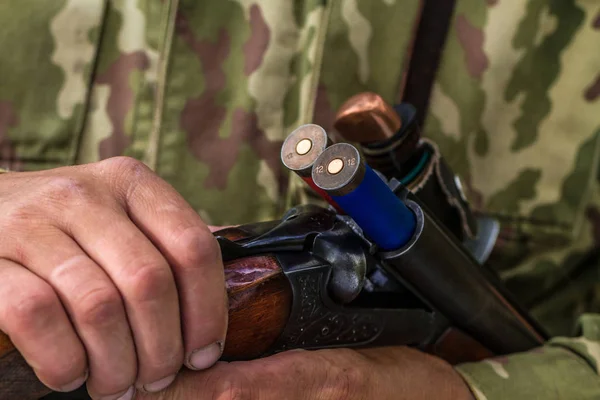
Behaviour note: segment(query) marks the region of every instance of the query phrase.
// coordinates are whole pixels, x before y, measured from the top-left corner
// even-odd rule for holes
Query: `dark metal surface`
[[[465,196],[459,178],[450,168],[442,156],[436,144],[427,139],[422,139],[418,149],[420,154],[428,155],[427,161],[411,171],[397,177],[408,189],[418,197],[431,213],[435,215],[445,227],[449,229],[455,236],[461,242],[467,239],[476,240],[478,229],[477,221]]]
[[[299,256],[288,253],[281,253],[277,257],[291,283],[294,295],[294,301],[289,322],[278,341],[269,352],[269,354],[297,348],[310,349],[345,347],[355,347],[397,345],[404,345],[422,347],[434,342],[447,327],[447,320],[440,315],[422,308],[367,308],[343,306],[332,300],[328,295],[327,284],[332,269],[330,264],[321,262],[305,253]]]
[[[366,255],[369,251],[370,245],[361,238],[354,230],[335,214],[331,210],[312,205],[304,205],[290,209],[276,226],[259,236],[234,242],[222,237],[216,237],[221,247],[224,261],[261,254],[290,252],[297,257],[302,257],[299,253],[306,252],[333,266],[328,288],[330,294],[334,299],[342,304],[347,303],[355,299],[363,288],[367,271],[367,262]]]
[[[500,224],[498,220],[488,217],[482,216],[477,218],[477,235],[475,239],[467,239],[462,243],[465,247],[481,265],[484,265],[488,259],[494,247],[500,231]]]
[[[272,252],[291,251],[304,251],[307,244],[307,238],[331,229],[337,220],[337,216],[332,210],[313,205],[302,205],[289,210],[277,224],[267,231],[258,236],[233,242],[221,236],[216,237],[221,249],[223,261],[229,261],[234,259]]]
[[[311,253],[320,259],[325,261],[332,266],[332,273],[328,285],[328,291],[332,298],[340,304],[347,304],[354,300],[360,293],[364,286],[368,267],[367,258],[369,247],[362,238],[356,235],[349,226],[338,219],[333,229],[321,233],[316,236],[312,245]]]
[[[412,199],[406,202],[413,210],[418,219],[418,228],[414,239],[403,248],[396,251],[378,254],[391,273],[408,282],[420,293],[426,296],[428,302],[459,328],[471,335],[497,354],[505,354],[529,350],[542,344],[547,337],[541,328],[509,298],[506,292],[490,273],[472,258],[433,217],[423,212],[415,196],[409,195]]]
[[[407,167],[405,164],[411,160],[415,155],[417,146],[421,137],[419,126],[416,122],[416,109],[410,104],[405,103],[394,106],[393,111],[399,116],[402,121],[402,126],[394,135],[384,140],[362,143],[362,147],[366,161],[371,167],[379,170],[389,178],[395,177],[399,174],[403,174]]]
[[[310,177],[313,163],[322,152],[332,143],[326,132],[321,126],[313,124],[305,124],[296,129],[288,135],[281,148],[281,159],[285,166],[299,175],[305,177]],[[310,150],[304,154],[297,153],[297,145],[304,140],[309,140],[311,143]]]
[[[345,143],[339,143],[331,146],[323,152],[315,162],[312,174],[312,179],[317,186],[333,196],[342,196],[351,192],[359,186],[365,175],[365,168],[358,150],[352,145]],[[328,171],[328,167],[333,160],[340,160],[344,163],[342,169],[337,173],[333,174]]]

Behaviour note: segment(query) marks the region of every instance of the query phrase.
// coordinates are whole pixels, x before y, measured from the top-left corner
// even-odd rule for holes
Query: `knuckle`
[[[126,290],[131,299],[137,302],[145,302],[167,297],[175,293],[174,279],[170,269],[166,262],[158,260],[151,260],[144,262],[139,262],[137,267],[132,271],[127,279]]]
[[[108,286],[104,286],[88,290],[79,297],[75,304],[76,313],[78,321],[86,325],[97,326],[103,326],[109,324],[122,314],[122,301],[120,295],[116,289]]]
[[[199,227],[191,227],[183,230],[176,238],[174,242],[174,253],[183,259],[183,267],[191,268],[195,269],[201,267],[206,263],[214,263],[221,258],[221,252],[216,239],[211,233]]]
[[[149,176],[153,173],[150,168],[140,161],[134,158],[126,156],[117,156],[98,162],[100,174],[103,179],[117,196],[118,198],[125,199],[131,198],[134,193],[141,188],[144,189],[147,185]]]
[[[57,309],[58,303],[57,297],[51,288],[40,285],[35,288],[31,288],[25,294],[14,299],[7,309],[7,317],[11,320],[16,331],[29,332],[44,326],[50,320]]]
[[[5,208],[3,213],[2,220],[2,225],[8,228],[11,228],[24,222],[31,221],[35,213],[33,208],[29,206],[26,202],[25,204],[18,204],[11,207]]]
[[[149,168],[142,162],[134,158],[126,156],[119,156],[113,157],[100,162],[102,164],[111,172],[116,175],[129,177],[130,176],[139,176],[149,171]]]
[[[11,238],[13,242],[20,241],[21,238],[28,237],[32,231],[32,227],[39,227],[48,220],[47,211],[43,211],[43,203],[46,201],[43,195],[37,201],[26,198],[13,202],[7,203],[0,216],[0,231],[12,232]]]
[[[47,182],[44,189],[46,198],[49,200],[61,203],[65,201],[70,201],[91,198],[90,189],[84,180],[78,177],[68,176],[57,176],[59,177],[54,177]]]

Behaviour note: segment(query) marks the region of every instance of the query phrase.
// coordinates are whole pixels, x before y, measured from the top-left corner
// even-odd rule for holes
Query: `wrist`
[[[445,360],[411,348],[397,347],[378,349],[368,349],[360,352],[371,360],[372,366],[368,368],[371,386],[374,393],[367,398],[391,399],[408,398],[416,400],[422,399],[451,400],[475,400],[469,386],[458,371]]]
[[[423,379],[426,382],[431,382],[431,387],[427,389],[429,394],[422,398],[435,398],[441,400],[476,400],[469,386],[460,373],[448,362],[440,358],[425,354],[427,361],[424,372],[425,376]]]

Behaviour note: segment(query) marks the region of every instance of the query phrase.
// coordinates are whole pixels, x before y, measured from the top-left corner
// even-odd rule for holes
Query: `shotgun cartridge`
[[[329,194],[341,207],[361,228],[367,237],[383,249],[397,249],[409,241],[414,232],[416,224],[415,217],[412,212],[392,191],[389,187],[364,161],[359,152],[353,145],[346,143],[338,143],[324,150],[314,163],[312,174],[313,180],[317,186]]]
[[[334,128],[346,141],[360,144],[367,163],[373,168],[380,171],[389,178],[396,176],[399,169],[413,157],[420,139],[420,130],[413,124],[406,124],[402,117],[402,111],[392,107],[377,94],[369,92],[365,92],[356,95],[347,100],[338,110],[334,124]]]
[[[289,134],[282,146],[281,151],[281,161],[287,168],[295,173],[302,179],[319,195],[339,212],[343,214],[343,211],[330,195],[315,185],[311,176],[312,166],[319,155],[328,147],[333,143],[324,129],[320,126],[315,124],[306,124],[299,127]]]

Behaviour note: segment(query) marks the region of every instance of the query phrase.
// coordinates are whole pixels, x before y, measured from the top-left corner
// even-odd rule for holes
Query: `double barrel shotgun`
[[[376,95],[367,93],[351,99],[340,109],[336,123],[337,132],[347,141],[334,144],[323,128],[312,124],[301,126],[289,135],[282,147],[282,162],[306,181],[329,205],[301,205],[290,209],[278,220],[249,224],[214,232],[223,254],[229,302],[229,324],[222,361],[255,359],[291,349],[351,348],[400,345],[410,346],[440,357],[453,364],[528,350],[541,345],[548,336],[511,296],[496,276],[485,264],[497,235],[497,223],[471,212],[457,178],[445,163],[434,143],[419,136],[414,120],[414,108],[407,104],[390,108]],[[0,333],[0,399],[34,400],[52,392],[41,383],[7,337]]]

